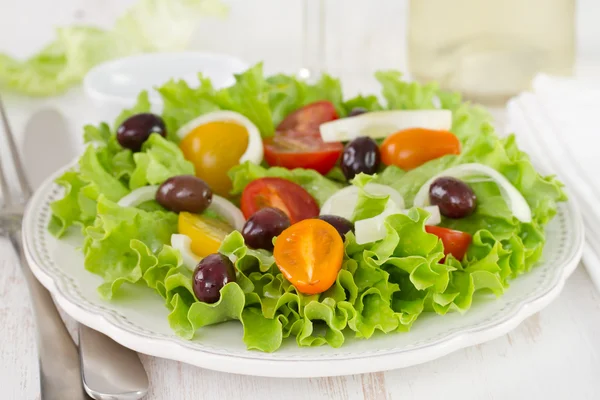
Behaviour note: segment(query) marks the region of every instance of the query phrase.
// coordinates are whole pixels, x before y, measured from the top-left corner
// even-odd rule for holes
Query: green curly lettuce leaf
[[[219,110],[220,108],[216,101],[215,96],[216,92],[210,80],[199,74],[199,85],[195,88],[190,87],[188,83],[182,80],[171,80],[157,88],[163,102],[163,108],[162,117],[165,122],[167,129],[167,137],[173,141],[178,142],[177,131],[186,123],[201,115]]]
[[[135,153],[133,157],[136,165],[135,169],[132,173],[129,185],[132,190],[143,186],[160,184],[170,177],[178,175],[194,175],[195,171],[193,164],[184,158],[183,154],[179,148],[175,143],[169,141],[158,134],[152,134],[142,146],[142,152]]]
[[[263,73],[262,63],[258,63],[243,73],[235,75],[236,83],[230,87],[222,89],[216,93],[215,98],[220,108],[237,112],[245,116],[256,125],[263,137],[268,137],[273,135],[274,131],[274,126],[269,103],[268,84]]]
[[[285,117],[294,111],[312,102],[326,100],[331,102],[334,106],[339,116],[343,117],[348,114],[347,108],[343,101],[343,95],[340,81],[327,74],[323,74],[319,80],[313,84],[308,83],[293,76],[280,74],[267,78],[269,106],[271,110],[273,122],[276,127]]]
[[[102,195],[98,198],[97,215],[94,224],[85,229],[86,236],[83,244],[84,262],[86,270],[101,276],[105,282],[98,289],[101,296],[106,299],[112,298],[124,282],[136,283],[141,280],[150,267],[155,267],[157,260],[156,255],[163,251],[164,244],[169,242],[172,234],[177,232],[177,215],[170,212],[159,211],[149,212],[133,207],[121,207]]]
[[[360,338],[369,338],[376,332],[407,331],[424,308],[426,296],[443,295],[449,283],[452,266],[438,263],[444,256],[441,241],[436,237],[425,232],[424,224],[428,214],[421,210],[413,210],[407,215],[397,215],[389,217],[386,223],[390,233],[382,242],[360,246],[356,244],[351,233],[347,237],[345,260],[333,286],[320,295],[305,295],[297,291],[280,273],[271,254],[266,251],[247,248],[240,232],[233,232],[225,240],[220,249],[221,253],[236,260],[237,286],[244,296],[222,292],[223,311],[216,312],[220,318],[211,318],[215,323],[225,320],[241,318],[244,328],[244,340],[249,349],[275,351],[287,336],[295,336],[299,346],[316,346],[326,344],[336,347],[342,346],[348,334]],[[179,284],[167,288],[167,299],[171,290],[176,292],[171,298],[172,311],[170,322],[175,332],[189,338],[202,325],[198,321],[199,315],[192,312],[200,303],[194,300],[189,279],[181,279]],[[424,294],[416,299],[410,297],[411,290]],[[402,291],[401,284],[410,288]]]
[[[105,123],[98,127],[86,126],[87,139],[95,144],[88,145],[78,164],[78,170],[69,170],[55,181],[66,189],[64,197],[52,203],[51,208],[53,213],[49,226],[50,231],[57,236],[63,235],[69,227],[75,224],[84,227],[93,224],[97,214],[97,200],[100,195],[111,201],[116,202],[136,188],[151,184],[159,184],[172,176],[188,174],[194,174],[193,164],[186,160],[177,145],[156,134],[151,135],[143,146],[142,151],[134,154],[129,150],[120,147],[114,135],[106,134],[111,131]]]
[[[46,96],[59,94],[81,81],[87,72],[94,66],[107,60],[145,52],[184,50],[197,26],[198,16],[223,16],[226,12],[225,6],[219,0],[139,0],[122,15],[109,30],[85,26],[62,27],[57,29],[55,39],[36,54],[22,61],[0,52],[0,86],[28,95],[37,96]],[[157,29],[157,27],[169,26],[176,23],[177,29]]]
[[[148,92],[145,90],[139,93],[137,98],[136,103],[132,108],[123,110],[117,117],[114,122],[113,127],[115,132],[121,124],[123,122],[130,117],[137,114],[142,113],[147,113],[151,112],[151,104],[149,100]]]
[[[375,77],[382,86],[382,95],[386,101],[388,109],[431,109],[435,108],[435,99],[439,92],[438,84],[431,82],[423,85],[416,82],[408,82],[401,79],[402,75],[399,71],[379,71],[375,73]]]
[[[358,187],[358,195],[356,205],[353,212],[351,220],[354,222],[365,219],[377,216],[383,212],[390,198],[390,195],[375,195],[364,190],[364,186],[376,178],[377,177],[361,173],[352,180],[352,184]]]
[[[370,95],[366,96],[362,95],[358,95],[355,97],[344,101],[343,106],[346,114],[349,114],[352,110],[356,108],[360,108],[364,109],[368,111],[377,111],[384,110],[380,103],[378,97],[374,95]]]

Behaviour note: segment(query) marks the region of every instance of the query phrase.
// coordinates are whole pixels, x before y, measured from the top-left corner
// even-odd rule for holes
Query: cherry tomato
[[[309,135],[296,137],[288,136],[276,136],[264,141],[264,158],[270,166],[281,166],[290,169],[298,168],[313,169],[324,175],[334,167],[344,148],[340,142],[328,143],[323,142],[320,136]]]
[[[197,255],[204,258],[210,254],[218,252],[220,246],[224,238],[233,231],[233,227],[224,222],[216,219],[198,214],[194,214],[187,212],[180,212],[178,219],[178,229],[179,233],[186,235],[191,238],[191,250]]]
[[[420,128],[413,128],[400,131],[386,138],[380,147],[382,162],[387,165],[394,165],[406,170],[414,169],[428,161],[450,154],[460,154],[460,142],[456,136],[449,131],[424,129]]]
[[[286,279],[291,282],[298,291],[305,294],[314,294],[321,293],[329,289],[336,279],[342,264],[344,252],[344,246],[340,235],[334,227],[325,221],[317,219],[307,219],[289,227],[280,234],[276,240],[273,253],[276,264]]]
[[[219,121],[198,126],[192,131],[180,142],[179,146],[183,153],[185,158],[194,164],[196,176],[204,180],[214,192],[226,198],[231,190],[231,181],[227,174],[230,168],[239,164],[240,158],[248,148],[249,136],[245,127],[236,123],[227,121]]]
[[[300,186],[290,181],[279,178],[264,177],[253,181],[247,185],[242,194],[241,199],[241,209],[244,215],[247,219],[260,209],[267,207],[272,207],[280,209],[289,217],[291,224],[310,218],[316,218],[319,214],[319,208],[313,197],[304,189]]]
[[[291,136],[310,134],[319,136],[319,126],[323,123],[334,120],[339,118],[334,106],[330,101],[318,101],[309,104],[289,114],[277,127],[276,131],[280,134],[287,134]]]
[[[426,232],[436,235],[441,239],[444,246],[444,251],[445,255],[452,254],[456,259],[461,260],[463,259],[472,240],[472,236],[465,232],[450,229],[437,226],[429,226],[428,224],[425,228]]]

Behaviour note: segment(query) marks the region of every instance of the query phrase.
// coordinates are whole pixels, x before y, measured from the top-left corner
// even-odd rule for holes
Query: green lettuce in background
[[[243,114],[257,126],[263,137],[272,136],[276,127],[290,112],[316,100],[330,100],[335,106],[341,117],[348,114],[342,100],[342,91],[340,81],[326,74],[314,84],[309,84],[294,77],[280,74],[268,78],[264,76],[262,63],[258,63],[243,73],[235,75],[236,83],[230,87],[216,91],[209,80],[200,74],[198,87],[192,88],[183,80],[172,80],[157,88],[163,100],[164,107],[162,116],[167,126],[170,140],[177,141],[176,132],[181,126],[198,116],[218,110],[231,110]]]
[[[90,144],[80,160],[77,170],[68,171],[56,181],[66,188],[64,198],[53,203],[49,229],[60,237],[73,223],[83,227],[85,268],[105,279],[98,292],[105,298],[112,298],[129,283],[144,284],[161,295],[170,311],[168,320],[175,333],[187,339],[203,334],[203,327],[227,320],[239,320],[245,329],[243,339],[249,349],[276,351],[287,337],[295,337],[298,346],[342,345],[347,337],[368,338],[378,332],[407,331],[423,312],[466,312],[478,291],[501,295],[512,279],[529,270],[541,257],[545,239],[543,226],[556,214],[557,202],[566,200],[560,181],[537,173],[527,155],[517,148],[514,137],[499,138],[492,127],[490,115],[484,109],[462,102],[459,95],[438,90],[437,86],[404,82],[396,71],[382,71],[375,76],[382,83],[382,101],[370,94],[344,100],[340,82],[326,75],[312,86],[291,76],[281,75],[265,78],[260,63],[236,77],[236,83],[230,88],[215,90],[209,80],[202,77],[196,89],[181,81],[171,81],[157,89],[165,105],[162,116],[167,125],[168,139],[153,134],[138,154],[120,147],[114,133],[119,123],[132,114],[149,110],[147,94],[142,92],[134,109],[124,111],[113,125],[86,126],[83,137]],[[431,177],[457,164],[476,162],[491,166],[503,174],[524,196],[532,210],[533,222],[524,224],[514,218],[494,181],[476,176],[467,179],[478,197],[478,207],[472,216],[458,220],[443,219],[442,226],[472,233],[474,239],[463,262],[444,255],[442,241],[424,230],[428,213],[414,208],[406,215],[391,215],[385,221],[387,236],[378,242],[358,246],[352,233],[346,234],[344,262],[334,285],[323,294],[308,296],[299,293],[279,272],[271,253],[246,247],[240,232],[233,232],[222,244],[220,252],[236,259],[237,281],[223,287],[220,302],[209,304],[196,301],[191,284],[191,271],[182,264],[181,255],[168,245],[171,234],[177,231],[176,215],[156,207],[119,207],[114,203],[135,188],[160,183],[172,175],[193,173],[193,166],[185,160],[176,143],[176,130],[197,116],[216,110],[235,110],[245,115],[259,127],[264,137],[272,134],[275,126],[290,112],[307,103],[322,99],[330,100],[342,116],[358,105],[368,110],[449,108],[453,113],[452,131],[462,142],[461,154],[442,157],[407,172],[391,165],[374,176],[358,175],[352,183],[360,187],[371,181],[388,185],[400,192],[409,208],[419,188]],[[265,167],[246,162],[230,170],[234,195],[239,195],[250,181],[267,176],[288,179],[302,186],[321,204],[345,185],[336,170],[325,177],[312,170]],[[353,219],[369,218],[384,210],[386,199],[360,192]]]
[[[0,86],[28,95],[41,96],[56,95],[81,81],[86,73],[97,64],[112,59],[145,52],[174,51],[185,50],[200,16],[223,16],[228,10],[219,0],[139,0],[107,30],[86,26],[76,26],[59,28],[56,32],[56,39],[30,58],[22,61],[0,52]]]

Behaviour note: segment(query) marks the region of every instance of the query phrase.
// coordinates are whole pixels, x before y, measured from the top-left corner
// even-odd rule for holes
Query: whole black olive
[[[215,253],[209,255],[200,261],[193,274],[193,278],[192,285],[194,293],[197,299],[203,302],[210,303],[216,303],[220,298],[220,289],[228,283],[236,281],[235,267],[228,257],[219,253]]]
[[[242,230],[242,234],[247,245],[253,248],[258,249],[258,248],[272,251],[274,247],[272,241],[273,237],[280,235],[283,230],[287,229],[290,225],[290,219],[284,212],[277,208],[270,207],[266,207],[255,212],[245,223]]]
[[[160,185],[156,194],[156,201],[170,211],[179,212],[185,211],[195,213],[200,213],[206,209],[212,202],[212,191],[205,181],[192,175],[181,175],[172,177],[168,179]]]
[[[360,173],[372,174],[376,173],[380,165],[381,159],[379,148],[376,142],[372,139],[368,137],[357,137],[346,145],[343,152],[341,163],[341,168],[346,178],[349,180],[353,178]]]
[[[429,189],[429,194],[430,204],[438,206],[442,215],[454,219],[463,218],[470,215],[475,211],[477,202],[476,196],[471,188],[467,184],[460,180],[452,177],[440,177],[433,182]]]
[[[147,140],[152,133],[157,133],[164,137],[167,135],[165,123],[160,116],[150,113],[141,113],[132,116],[125,120],[117,129],[117,139],[121,146],[136,152],[140,151],[144,142]]]

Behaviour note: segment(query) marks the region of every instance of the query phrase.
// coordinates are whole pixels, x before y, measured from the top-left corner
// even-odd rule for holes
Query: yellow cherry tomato
[[[227,173],[231,167],[239,164],[239,160],[248,147],[249,137],[247,129],[238,123],[226,121],[217,121],[200,125],[186,135],[179,145],[186,159],[194,164],[196,175],[207,183],[214,192],[222,196],[229,196],[232,185]]]
[[[178,225],[179,233],[186,235],[191,239],[191,249],[197,256],[204,257],[217,252],[224,238],[233,231],[233,227],[228,224],[217,219],[187,212],[182,212],[179,214]]]

